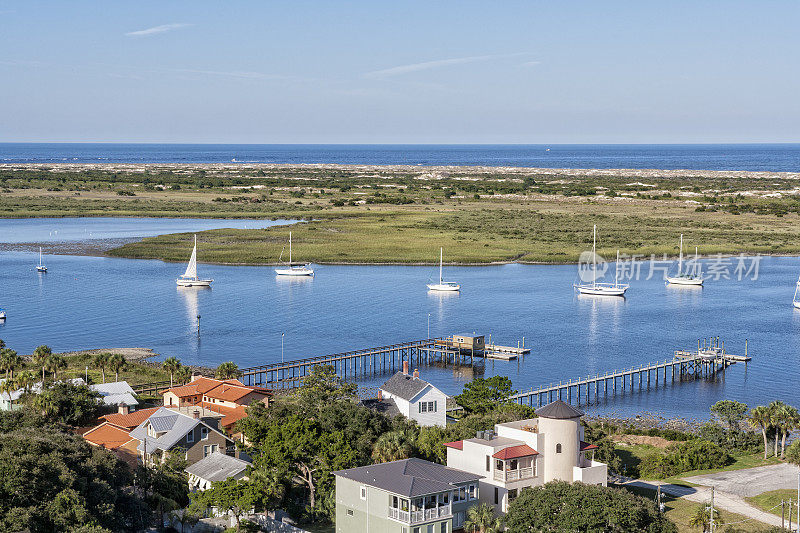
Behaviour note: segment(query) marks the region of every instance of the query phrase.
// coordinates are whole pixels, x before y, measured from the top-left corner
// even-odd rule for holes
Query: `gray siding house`
[[[404,371],[396,373],[380,387],[381,402],[394,404],[396,408],[395,413],[391,407],[384,410],[389,414],[398,413],[417,422],[420,426],[437,426],[444,427],[447,423],[447,406],[448,396],[428,382],[420,378],[418,370],[414,371],[413,375],[409,375],[407,371],[408,364],[404,361]]]
[[[333,472],[336,479],[336,533],[450,533],[462,527],[466,517],[466,511],[479,502],[479,480],[481,476],[423,460],[414,458]]]

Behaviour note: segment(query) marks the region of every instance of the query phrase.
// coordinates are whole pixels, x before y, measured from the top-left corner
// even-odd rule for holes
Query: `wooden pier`
[[[749,362],[751,357],[725,353],[723,348],[712,342],[693,352],[676,349],[673,358],[624,370],[619,370],[560,382],[536,388],[509,397],[514,402],[536,408],[559,399],[569,403],[590,405],[610,396],[648,389],[653,385],[657,387],[666,385],[673,382],[712,376],[737,362]]]
[[[414,365],[448,364],[474,366],[479,354],[466,351],[450,345],[441,338],[431,338],[377,347],[369,348],[264,365],[241,369],[240,381],[247,385],[258,385],[272,388],[287,389],[299,386],[304,378],[318,365],[331,365],[342,379],[349,380],[380,374],[390,374],[402,369],[404,360]]]

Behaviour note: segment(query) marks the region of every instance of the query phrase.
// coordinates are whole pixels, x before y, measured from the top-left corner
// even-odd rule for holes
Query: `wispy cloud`
[[[526,53],[515,53],[513,54],[505,54],[483,55],[429,61],[404,65],[368,72],[364,76],[368,78],[382,78],[396,76],[425,70],[429,70],[456,65],[458,65],[496,60],[527,55]]]
[[[184,23],[171,23],[157,26],[141,30],[134,31],[126,33],[125,35],[131,37],[137,37],[146,36],[164,33],[174,30],[192,26],[192,24]]]

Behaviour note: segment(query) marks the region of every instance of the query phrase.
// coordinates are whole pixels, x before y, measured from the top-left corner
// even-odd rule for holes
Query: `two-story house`
[[[420,426],[445,426],[447,422],[447,404],[448,396],[433,385],[419,377],[419,371],[415,370],[412,376],[408,374],[408,361],[403,362],[403,371],[395,374],[380,387],[380,398],[378,402],[382,406],[376,406],[389,414],[398,413],[417,422]]]
[[[248,406],[254,401],[261,401],[268,404],[272,391],[261,387],[247,386],[235,379],[225,380],[220,380],[199,376],[193,376],[193,380],[186,384],[168,389],[162,392],[164,406],[174,406],[181,407],[205,404],[209,408],[216,406],[222,408],[232,409],[241,406]]]
[[[195,409],[191,416],[183,413],[176,409],[168,409],[161,407],[129,433],[140,442],[136,448],[144,462],[151,463],[161,460],[169,453],[182,453],[190,465],[218,451],[235,457],[236,449],[234,441],[219,430],[218,426],[219,414],[212,417],[201,417],[200,409]]]
[[[476,438],[447,443],[447,466],[481,475],[480,486],[481,501],[492,504],[498,512],[507,513],[509,504],[517,497],[523,488],[537,486],[555,480],[560,480],[607,486],[607,465],[593,460],[593,451],[597,447],[583,441],[583,428],[580,423],[582,412],[560,400],[556,401],[536,410],[537,418],[495,425],[493,431],[478,432]]]
[[[464,525],[467,510],[479,501],[479,475],[419,459],[413,458],[334,472],[336,480],[336,532],[341,533],[451,533]]]

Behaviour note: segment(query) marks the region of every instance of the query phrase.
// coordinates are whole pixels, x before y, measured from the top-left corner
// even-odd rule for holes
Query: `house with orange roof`
[[[163,402],[165,407],[180,407],[207,404],[207,406],[218,406],[224,408],[235,409],[241,406],[248,406],[254,401],[260,401],[268,404],[272,394],[271,390],[259,387],[248,386],[235,379],[227,380],[220,380],[199,376],[187,384],[171,388],[163,391]]]

